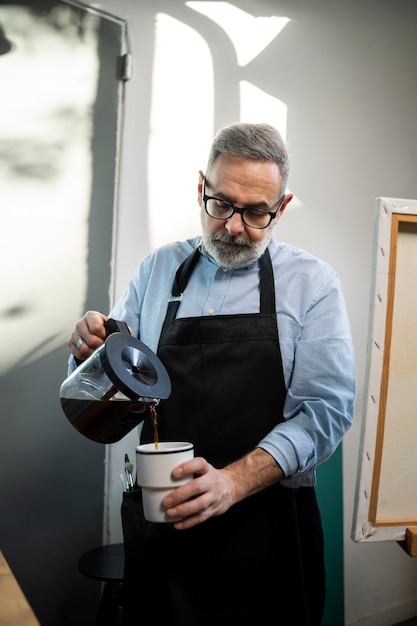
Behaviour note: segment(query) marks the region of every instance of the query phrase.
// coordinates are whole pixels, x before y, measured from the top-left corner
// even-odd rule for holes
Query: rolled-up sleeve
[[[286,478],[282,483],[288,486],[310,485],[315,484],[315,468],[331,456],[352,424],[355,404],[356,384],[354,350],[345,302],[339,277],[329,270],[319,283],[303,315],[302,306],[290,321],[285,315],[280,338],[287,389],[283,419],[258,445],[271,454],[284,471]],[[300,293],[300,304],[304,300]]]

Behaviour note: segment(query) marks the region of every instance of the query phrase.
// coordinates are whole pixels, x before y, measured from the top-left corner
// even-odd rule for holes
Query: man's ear
[[[287,206],[291,201],[293,198],[293,194],[291,193],[287,194],[286,194],[280,208],[280,210],[279,212],[281,216],[284,212]]]
[[[199,173],[198,186],[198,204],[200,204],[201,206],[202,200],[202,196],[204,179],[204,175],[202,171],[200,169]]]
[[[291,194],[286,194],[275,219],[275,224],[279,223],[278,222],[282,216],[287,206],[292,199],[293,198],[293,194],[289,193]]]

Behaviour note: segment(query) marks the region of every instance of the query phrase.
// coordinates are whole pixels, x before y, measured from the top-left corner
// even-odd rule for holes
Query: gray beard
[[[249,265],[261,257],[268,245],[273,231],[269,229],[264,239],[260,242],[254,243],[241,238],[237,236],[223,235],[218,234],[212,235],[207,234],[203,228],[202,242],[205,252],[217,262],[223,269],[230,270],[245,267]]]

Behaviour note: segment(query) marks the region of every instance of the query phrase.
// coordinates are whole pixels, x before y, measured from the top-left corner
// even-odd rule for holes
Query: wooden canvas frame
[[[410,555],[417,557],[417,395],[417,201],[382,197],[376,199],[376,210],[370,318],[361,446],[356,492],[352,537],[355,542],[398,540]]]

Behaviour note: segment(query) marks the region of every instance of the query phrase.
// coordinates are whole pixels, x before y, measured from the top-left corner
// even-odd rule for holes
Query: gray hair
[[[270,125],[263,123],[236,123],[219,130],[215,136],[212,143],[207,166],[207,176],[213,164],[220,154],[227,154],[244,157],[250,159],[262,161],[274,161],[279,167],[282,177],[282,185],[281,192],[285,193],[287,183],[289,174],[289,160],[287,150],[283,140],[277,129]]]

